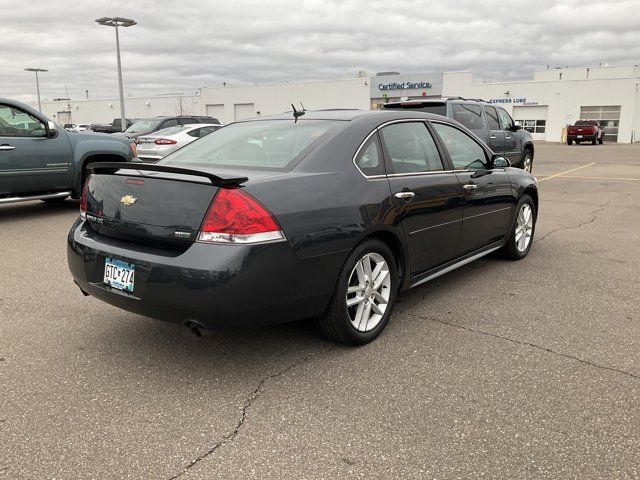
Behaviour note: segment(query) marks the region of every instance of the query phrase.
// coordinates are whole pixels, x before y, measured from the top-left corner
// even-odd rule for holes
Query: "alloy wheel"
[[[526,152],[524,156],[523,165],[523,169],[528,172],[532,172],[532,158],[530,153]]]
[[[383,256],[377,253],[367,253],[358,261],[352,270],[349,279],[346,297],[346,304],[350,322],[355,329],[362,332],[372,331],[381,321],[388,306],[391,293],[391,277],[388,265]]]
[[[525,202],[521,207],[518,213],[515,234],[515,244],[519,252],[525,252],[531,241],[533,226],[533,212],[531,206]]]

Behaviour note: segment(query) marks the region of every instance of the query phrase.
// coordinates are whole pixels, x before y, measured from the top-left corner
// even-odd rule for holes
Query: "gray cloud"
[[[640,0],[569,0],[524,2],[455,0],[422,2],[414,0],[288,1],[271,2],[248,0],[225,2],[194,0],[188,2],[51,0],[47,3],[0,0],[3,16],[0,31],[3,47],[0,56],[0,95],[33,101],[35,87],[33,74],[23,71],[26,66],[50,69],[40,77],[42,93],[47,98],[66,96],[65,86],[73,98],[82,98],[88,89],[92,98],[116,97],[117,89],[115,66],[115,41],[113,29],[96,25],[94,19],[108,14],[133,18],[140,24],[121,32],[125,93],[132,96],[172,92],[190,93],[203,86],[309,80],[354,77],[359,69],[372,73],[383,70],[418,71],[471,69],[480,74],[497,79],[529,78],[531,71],[549,65],[586,66],[606,62],[613,64],[639,63],[640,57],[640,32],[637,22]]]

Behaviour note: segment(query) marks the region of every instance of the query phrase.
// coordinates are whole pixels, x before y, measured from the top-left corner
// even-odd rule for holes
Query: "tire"
[[[530,196],[525,194],[521,198],[516,209],[516,213],[506,245],[502,249],[503,256],[509,259],[518,260],[525,258],[529,252],[533,243],[535,228],[537,214],[535,204]],[[524,225],[528,225],[523,234],[528,235],[528,240],[522,240],[522,236],[518,236]],[[527,206],[531,217],[521,217],[521,213],[525,213]],[[530,218],[530,222],[525,221]]]
[[[571,145],[573,144],[573,140],[571,139],[567,139],[567,145]]]
[[[339,273],[335,289],[326,312],[317,319],[317,325],[324,335],[337,342],[354,346],[364,345],[378,337],[388,322],[397,296],[399,281],[395,259],[387,244],[375,239],[362,241],[349,255]],[[376,283],[380,283],[378,289],[369,283],[371,279],[369,275],[375,272],[379,267],[380,269]],[[368,261],[370,270],[365,269]],[[348,307],[348,302],[353,304]]]
[[[593,144],[591,145],[596,145],[597,143],[597,138],[595,135],[591,142]]]
[[[532,172],[533,157],[533,153],[529,148],[525,148],[523,152],[523,155],[520,164],[521,168],[526,171],[530,173]]]
[[[601,137],[598,139],[598,142],[601,146],[603,143],[603,137]]]

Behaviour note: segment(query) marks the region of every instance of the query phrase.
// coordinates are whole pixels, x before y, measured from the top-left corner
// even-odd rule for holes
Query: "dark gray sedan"
[[[85,184],[80,216],[68,235],[68,262],[75,281],[83,292],[113,305],[143,315],[185,325],[197,333],[204,329],[277,323],[314,317],[324,334],[340,342],[356,345],[372,341],[387,325],[398,292],[420,284],[495,251],[515,260],[525,257],[532,246],[538,203],[537,182],[528,172],[510,167],[508,160],[493,154],[479,139],[455,121],[439,116],[407,111],[317,111],[237,122],[177,151],[156,164],[137,164],[134,169],[114,163],[92,165],[93,173]]]

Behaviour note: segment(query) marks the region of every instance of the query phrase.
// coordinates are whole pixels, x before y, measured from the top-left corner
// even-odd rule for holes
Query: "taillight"
[[[173,145],[177,143],[177,141],[170,139],[166,139],[162,138],[154,141],[155,144],[158,145]]]
[[[283,232],[272,214],[262,205],[249,194],[238,188],[220,188],[206,216],[198,237],[198,242],[215,243],[239,243],[244,244],[271,241],[279,241],[285,238]]]
[[[130,146],[133,157],[137,157],[138,155],[138,153],[136,143],[130,143]]]
[[[91,175],[88,175],[83,186],[82,194],[80,204],[80,217],[84,220],[86,220],[87,204],[88,190],[89,182],[90,184]]]

